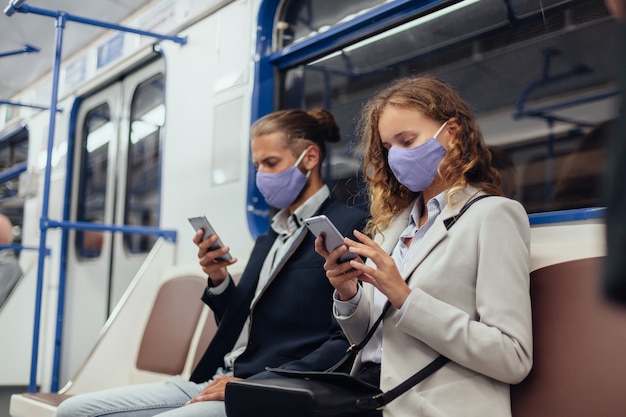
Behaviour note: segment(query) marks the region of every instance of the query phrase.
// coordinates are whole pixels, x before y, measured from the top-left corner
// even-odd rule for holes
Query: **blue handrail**
[[[49,107],[31,104],[21,103],[8,100],[4,100],[0,99],[0,104],[5,105],[20,107],[31,108],[41,110],[49,110]],[[57,112],[61,113],[63,109],[56,109]]]
[[[25,3],[25,0],[12,0],[4,11],[7,16],[12,16],[15,12],[24,13],[32,13],[38,15],[50,17],[57,19],[62,18],[64,22],[73,21],[78,23],[90,25],[113,30],[132,33],[144,36],[151,37],[162,40],[169,40],[184,45],[187,43],[187,37],[182,37],[158,34],[156,33],[128,27],[88,18],[73,15],[63,11],[54,11],[31,6]]]
[[[177,234],[176,230],[167,230],[154,227],[145,226],[125,225],[121,226],[87,222],[80,222],[48,220],[45,227],[50,228],[58,228],[73,229],[83,231],[88,230],[106,232],[104,231],[116,232],[120,232],[129,234],[154,235],[161,237],[169,241],[174,242],[176,241]]]
[[[45,257],[43,253],[46,246],[47,230],[51,227],[92,227],[85,224],[80,225],[76,223],[55,221],[48,218],[52,160],[57,108],[64,28],[68,21],[95,26],[108,29],[131,33],[163,40],[168,40],[183,45],[187,43],[187,37],[183,37],[163,35],[87,18],[75,16],[63,11],[53,11],[27,5],[24,0],[11,0],[4,11],[7,16],[12,16],[15,12],[22,13],[30,13],[55,18],[55,49],[52,80],[52,89],[49,109],[50,113],[48,131],[47,155],[45,170],[42,209],[42,214],[40,220],[40,242],[39,247],[41,252],[38,261],[38,272],[36,294],[31,369],[29,388],[29,392],[35,392],[37,387],[37,372],[39,340],[41,321],[41,310]],[[55,348],[52,374],[51,391],[54,392],[58,391],[58,367],[60,344],[56,343]],[[64,273],[60,275],[59,290],[59,302],[57,308],[57,335],[61,334],[63,324],[59,314],[63,309],[63,297],[61,289],[64,285]],[[121,226],[120,231],[128,227],[128,231],[134,233],[154,233],[168,235],[169,231],[162,231],[152,228],[142,228]],[[117,231],[118,226],[109,226]]]
[[[40,248],[35,246],[26,246],[19,244],[0,244],[0,250],[5,249],[12,249],[16,251],[29,250],[35,250],[39,251]],[[46,248],[44,252],[44,253],[47,257],[50,253],[50,249]]]
[[[10,168],[5,170],[0,173],[0,185],[8,181],[19,177],[19,175],[27,170],[27,162],[23,162],[13,166]]]
[[[17,50],[0,53],[0,58],[21,54],[38,53],[40,49],[29,44],[25,44],[23,48]],[[7,100],[0,100],[0,105],[4,105],[24,107],[38,109],[42,110],[46,110],[49,108],[41,106],[28,104],[24,104]]]
[[[6,52],[0,53],[0,58],[21,54],[36,53],[40,51],[40,49],[26,43],[22,49]]]

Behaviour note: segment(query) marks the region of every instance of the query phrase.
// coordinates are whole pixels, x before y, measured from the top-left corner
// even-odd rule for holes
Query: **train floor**
[[[8,417],[10,416],[9,412],[10,402],[11,395],[15,393],[22,393],[28,391],[28,386],[2,386],[0,389],[0,417]]]

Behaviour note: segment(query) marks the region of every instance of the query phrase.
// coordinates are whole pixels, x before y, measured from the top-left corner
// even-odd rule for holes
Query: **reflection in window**
[[[356,123],[364,102],[395,79],[421,73],[428,73],[441,78],[456,87],[473,108],[489,145],[498,145],[515,161],[520,182],[517,197],[531,213],[554,209],[552,192],[560,174],[561,161],[574,150],[581,137],[602,122],[615,116],[615,102],[618,92],[614,80],[619,68],[620,27],[608,13],[603,0],[568,1],[550,0],[545,2],[486,0],[465,0],[458,2],[440,2],[436,11],[420,10],[412,18],[386,31],[350,44],[339,45],[337,50],[280,72],[280,108],[327,108],[337,117],[344,138],[330,149],[326,178],[337,186],[336,190],[354,198],[353,192],[341,184],[357,183],[360,170],[359,149],[355,149]],[[303,6],[296,11],[286,10],[279,19],[295,27],[293,34],[308,32],[311,25],[305,18],[308,8]],[[602,204],[597,198],[576,198],[578,207]],[[524,110],[558,103],[558,109],[531,113]],[[581,96],[598,96],[598,101],[576,102]],[[595,175],[602,175],[603,164],[598,164]],[[362,2],[342,1],[342,7]]]
[[[612,131],[611,120],[597,126],[578,141],[576,147],[563,162],[562,166],[557,175],[552,194],[552,200],[553,208],[557,210],[601,205],[604,188],[604,167],[607,156],[606,152],[609,136]]]
[[[136,89],[132,99],[130,121],[130,132],[128,154],[125,212],[125,224],[130,225],[157,227],[159,223],[160,177],[160,146],[161,130],[165,121],[164,90],[164,77],[160,74],[139,85]],[[132,253],[139,253],[148,252],[156,241],[156,237],[149,235],[125,234],[124,239],[126,249]]]
[[[0,141],[0,173],[15,166],[27,160],[28,148],[28,129],[20,127],[16,134],[9,134],[9,137]]]
[[[86,222],[103,223],[105,219],[105,201],[107,186],[107,177],[109,153],[109,147],[111,140],[115,138],[116,133],[114,125],[111,120],[109,105],[103,104],[86,113],[82,135],[82,159],[79,169],[81,173],[80,178],[80,187],[77,216],[77,221]],[[80,257],[87,258],[99,257],[102,249],[103,232],[91,231],[76,231],[76,242],[77,252]]]
[[[18,245],[21,241],[21,229],[23,222],[23,216],[24,198],[19,195],[19,172],[21,172],[20,166],[24,168],[27,160],[29,143],[29,132],[26,126],[19,126],[7,132],[3,132],[0,136],[0,172],[4,175],[11,173],[4,178],[10,178],[0,184],[0,212],[9,217],[14,227],[14,243]]]
[[[284,1],[282,23],[277,26],[278,31],[277,36],[279,48],[283,48],[292,43],[297,42],[323,32],[340,23],[351,19],[387,2],[387,0],[361,0],[355,1],[319,0],[309,1]]]

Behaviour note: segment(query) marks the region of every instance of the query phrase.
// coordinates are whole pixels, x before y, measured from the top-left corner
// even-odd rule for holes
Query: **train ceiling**
[[[0,0],[0,4],[2,12],[0,16],[0,55],[15,51],[22,51],[27,45],[39,49],[39,52],[10,55],[0,58],[0,100],[8,100],[52,69],[55,49],[55,19],[28,13],[15,13],[9,17],[4,12],[11,0]],[[27,5],[53,11],[63,11],[73,15],[113,23],[118,23],[151,0],[27,0]],[[69,57],[102,34],[105,30],[74,22],[67,22],[63,37],[63,57]]]

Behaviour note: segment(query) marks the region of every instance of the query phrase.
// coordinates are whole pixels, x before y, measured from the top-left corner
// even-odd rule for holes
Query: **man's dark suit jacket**
[[[251,319],[247,349],[234,363],[233,370],[236,377],[247,378],[265,371],[265,367],[276,367],[295,370],[325,370],[344,356],[348,343],[332,313],[332,288],[323,269],[324,259],[314,251],[314,237],[312,233],[302,233],[292,247],[284,262],[278,265],[268,284],[254,306],[250,309],[263,263],[275,240],[277,234],[272,229],[258,238],[238,285],[232,282],[221,295],[213,295],[206,289],[202,299],[214,312],[219,326],[217,332],[191,376],[191,381],[204,382],[212,378],[218,367],[223,366],[225,354],[231,351],[249,314]],[[327,215],[344,236],[353,237],[353,230],[363,228],[367,215],[362,210],[347,207],[331,198],[323,203],[318,213]]]

